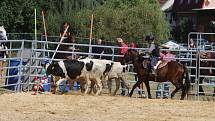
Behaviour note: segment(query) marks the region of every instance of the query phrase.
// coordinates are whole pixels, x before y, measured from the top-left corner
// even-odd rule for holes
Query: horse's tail
[[[185,71],[184,74],[186,74],[185,77],[185,88],[186,94],[187,94],[190,88],[191,84],[189,77],[188,71],[185,65],[183,65],[184,71]]]

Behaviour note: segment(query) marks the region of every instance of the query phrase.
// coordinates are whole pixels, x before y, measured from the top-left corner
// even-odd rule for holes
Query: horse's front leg
[[[171,100],[175,95],[177,91],[178,93],[178,90],[183,86],[178,83],[172,83],[175,87],[175,88],[171,94]],[[173,80],[172,82],[174,82]]]
[[[145,81],[144,81],[148,94],[148,98],[151,99],[152,97],[151,98],[150,88],[149,81],[147,80]]]
[[[135,89],[137,87],[143,82],[140,78],[135,84],[132,89],[130,93],[129,94],[130,98],[133,94],[133,92]]]

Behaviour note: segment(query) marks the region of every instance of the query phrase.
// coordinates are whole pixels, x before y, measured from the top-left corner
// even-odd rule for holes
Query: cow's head
[[[52,63],[48,66],[47,71],[48,76],[50,74],[55,76],[59,76],[63,78],[65,78],[65,73],[64,73],[62,68],[60,67],[59,63],[55,62],[53,63]]]
[[[87,71],[91,71],[94,63],[93,62],[93,61],[88,62],[90,63],[86,63],[86,69]]]

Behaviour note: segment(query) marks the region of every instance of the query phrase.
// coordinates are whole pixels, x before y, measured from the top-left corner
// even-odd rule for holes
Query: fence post
[[[199,101],[199,86],[200,76],[199,78],[200,74],[200,51],[198,48],[197,52],[196,63],[196,75],[197,79],[196,77],[197,85],[197,98]]]
[[[112,61],[114,61],[114,57],[115,49],[116,48],[112,47]]]
[[[17,88],[17,92],[21,92],[22,90],[22,86],[21,85],[22,81],[21,80],[22,76],[23,64],[22,65],[23,59],[23,54],[24,44],[24,40],[22,40],[21,51],[21,55],[20,64],[18,66],[18,75],[19,75]]]

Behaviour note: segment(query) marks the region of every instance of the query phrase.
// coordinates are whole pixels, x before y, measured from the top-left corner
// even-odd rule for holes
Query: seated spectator
[[[99,45],[97,46],[94,46],[92,49],[92,53],[95,54],[103,54],[105,49],[104,47],[98,47],[102,45],[105,45],[103,40],[102,39],[98,39],[96,43],[96,45]],[[94,55],[94,58],[96,59],[100,59],[103,57],[100,55]]]
[[[189,39],[188,47],[189,49],[196,48],[196,47],[192,38]]]

